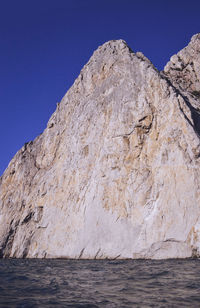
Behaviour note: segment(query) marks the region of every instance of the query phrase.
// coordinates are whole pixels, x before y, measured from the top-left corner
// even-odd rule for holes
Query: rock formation
[[[46,130],[32,142],[25,144],[13,158],[0,180],[0,257],[28,257],[104,258],[182,258],[200,255],[200,73],[200,34],[194,36],[188,46],[170,59],[163,72],[158,72],[148,59],[141,53],[133,53],[124,41],[120,40],[107,42],[96,50],[56,109],[49,121]]]

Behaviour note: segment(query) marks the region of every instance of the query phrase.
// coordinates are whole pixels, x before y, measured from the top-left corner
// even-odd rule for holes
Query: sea
[[[157,260],[76,260],[54,259],[0,259],[0,307],[6,308],[19,307],[75,307],[85,308],[106,307],[111,308],[117,307],[121,308],[132,307],[200,307],[200,259],[179,259]]]

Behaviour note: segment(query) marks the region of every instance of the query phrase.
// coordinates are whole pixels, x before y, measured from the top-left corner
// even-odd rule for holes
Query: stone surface
[[[199,135],[200,77],[199,67],[200,35],[195,35],[189,45],[170,60],[163,72],[158,72],[147,58],[141,52],[133,53],[124,41],[120,40],[107,42],[96,50],[56,109],[49,121],[46,130],[32,142],[27,143],[13,158],[0,180],[0,257],[38,257],[99,258],[180,258],[198,256],[200,252],[200,143]]]

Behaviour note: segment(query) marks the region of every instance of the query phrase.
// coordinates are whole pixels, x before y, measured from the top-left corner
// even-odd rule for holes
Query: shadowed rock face
[[[194,128],[200,137],[200,33],[193,36],[189,45],[182,50],[176,55],[172,56],[170,60],[167,64],[164,69],[164,73],[171,82],[174,87],[179,91],[180,91],[185,101],[191,112]]]
[[[200,77],[200,35],[195,35],[187,47],[171,58],[163,72],[159,73],[142,53],[133,53],[123,40],[109,41],[97,49],[61,102],[50,119],[44,132],[33,141],[25,145],[14,157],[0,180],[0,257],[57,257],[80,258],[183,258],[200,255],[200,142],[199,137]]]

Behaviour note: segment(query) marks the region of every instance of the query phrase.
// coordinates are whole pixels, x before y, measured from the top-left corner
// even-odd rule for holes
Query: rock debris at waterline
[[[172,57],[163,72],[158,72],[149,60],[140,52],[133,53],[123,40],[109,41],[97,49],[61,102],[51,117],[44,132],[33,141],[26,144],[13,158],[0,180],[0,257],[55,258],[59,257],[76,258],[183,258],[200,255],[200,83],[200,34],[193,36],[188,46]]]

